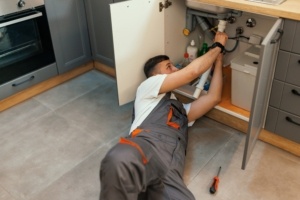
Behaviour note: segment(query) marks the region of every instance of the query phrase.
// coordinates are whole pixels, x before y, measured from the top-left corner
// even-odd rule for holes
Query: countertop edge
[[[294,0],[288,0],[280,5],[271,5],[259,3],[251,2],[243,0],[190,0],[192,1],[199,2],[212,5],[238,10],[246,12],[259,14],[264,15],[289,19],[296,20],[300,21],[300,10],[298,9],[300,6],[300,1]]]

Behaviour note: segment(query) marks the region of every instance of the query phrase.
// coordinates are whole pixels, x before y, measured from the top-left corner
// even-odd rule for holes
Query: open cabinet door
[[[275,40],[276,37],[280,39],[282,23],[282,19],[278,19],[265,38],[262,43],[262,46],[260,54],[260,64],[256,80],[255,87],[251,109],[251,114],[248,127],[248,131],[247,135],[242,166],[242,169],[245,169],[250,157],[260,132],[263,127],[266,113],[271,86],[273,76],[275,67],[276,53],[278,50],[278,40]]]
[[[165,8],[160,13],[159,8],[159,0],[132,0],[119,3],[110,4],[113,37],[115,60],[115,64],[117,80],[118,93],[119,101],[119,105],[122,105],[134,100],[137,87],[146,78],[143,71],[143,65],[149,58],[160,54],[164,54],[164,16]]]
[[[165,54],[169,56],[172,62],[175,64],[181,61],[186,51],[186,48],[189,42],[189,37],[185,36],[184,37],[183,31],[186,26],[186,8],[185,1],[181,0],[168,0],[173,4],[166,9],[165,10]],[[191,34],[195,34],[197,33],[193,33]]]

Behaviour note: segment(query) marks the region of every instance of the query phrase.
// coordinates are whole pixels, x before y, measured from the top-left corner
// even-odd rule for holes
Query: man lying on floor
[[[119,143],[110,150],[102,161],[100,172],[101,187],[100,200],[195,200],[194,196],[187,188],[182,178],[186,153],[188,123],[194,121],[202,116],[218,104],[221,99],[222,85],[222,63],[224,46],[228,38],[225,33],[217,32],[215,38],[213,47],[204,55],[196,59],[183,69],[179,70],[171,63],[168,56],[162,55],[156,56],[148,60],[144,67],[144,71],[147,78],[138,88],[134,105],[135,117],[130,130],[130,135],[125,138],[121,138]],[[209,69],[214,64],[214,72],[208,93],[200,97],[189,104],[181,104],[170,91],[189,83]]]

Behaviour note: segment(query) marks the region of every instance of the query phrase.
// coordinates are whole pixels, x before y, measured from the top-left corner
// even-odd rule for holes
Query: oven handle
[[[28,82],[34,79],[36,77],[32,75],[32,76],[27,79],[22,81],[18,83],[13,83],[12,86],[15,87],[16,87],[26,82]]]
[[[36,12],[36,13],[31,15],[16,19],[6,22],[0,24],[0,28],[10,25],[21,22],[32,19],[39,17],[43,15],[41,12]]]

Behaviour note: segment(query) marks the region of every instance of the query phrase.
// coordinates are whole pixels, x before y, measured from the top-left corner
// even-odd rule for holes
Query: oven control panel
[[[38,6],[44,5],[44,0],[0,0],[0,17],[6,15],[18,12],[24,10],[34,8]]]
[[[18,7],[22,8],[23,7],[24,7],[26,3],[25,2],[24,0],[20,0],[18,3]]]

